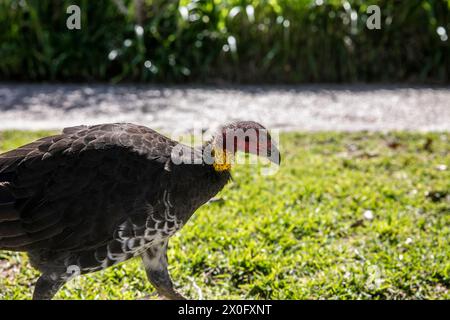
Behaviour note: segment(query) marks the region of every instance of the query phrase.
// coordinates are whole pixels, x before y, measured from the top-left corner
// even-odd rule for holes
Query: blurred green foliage
[[[450,71],[450,54],[448,34],[450,31],[450,0],[421,0],[403,1],[389,0],[199,0],[195,1],[131,0],[0,0],[0,80],[103,81],[188,82],[228,82],[255,83],[344,82],[371,81],[394,82],[399,81],[448,83]],[[82,29],[69,31],[66,27],[66,8],[72,4],[80,5]],[[380,31],[366,29],[367,7],[373,4],[379,5],[382,15]],[[138,2],[144,3],[140,10],[135,6]],[[138,26],[140,20],[143,30]]]

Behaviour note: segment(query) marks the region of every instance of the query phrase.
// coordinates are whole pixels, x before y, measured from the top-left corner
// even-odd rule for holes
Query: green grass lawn
[[[177,288],[188,297],[199,298],[196,286],[200,287],[205,298],[246,299],[450,299],[450,133],[289,133],[281,136],[283,163],[277,175],[261,176],[253,166],[238,166],[234,171],[234,181],[218,196],[218,200],[202,207],[178,235],[171,240],[169,252],[170,270]],[[138,260],[133,260],[107,270],[72,280],[56,296],[61,299],[139,299],[153,291]],[[29,299],[38,274],[29,265],[25,254],[0,252],[0,299]],[[45,134],[45,132],[0,132],[0,151],[6,151]]]

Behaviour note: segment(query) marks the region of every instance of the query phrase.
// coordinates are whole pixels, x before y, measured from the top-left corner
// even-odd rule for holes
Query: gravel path
[[[253,119],[261,122],[270,128],[278,128],[286,130],[341,130],[345,131],[364,130],[380,131],[393,130],[418,130],[423,131],[450,130],[450,87],[416,87],[394,86],[279,86],[206,87],[184,86],[147,86],[125,85],[118,86],[100,85],[68,85],[0,84],[0,129],[55,129],[73,125],[123,121],[139,123],[167,132],[188,131],[195,125],[209,128],[230,120],[239,119]]]

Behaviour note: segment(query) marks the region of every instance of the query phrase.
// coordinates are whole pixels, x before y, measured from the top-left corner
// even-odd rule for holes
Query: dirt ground
[[[436,131],[450,131],[450,87],[411,87],[394,85],[260,86],[216,87],[192,86],[97,85],[7,84],[0,84],[0,129],[56,129],[73,125],[112,122],[134,122],[167,132],[188,132],[194,127],[213,128],[222,123],[237,119],[256,120],[273,129],[312,131],[324,130],[347,131],[365,130],[376,131],[401,130]]]

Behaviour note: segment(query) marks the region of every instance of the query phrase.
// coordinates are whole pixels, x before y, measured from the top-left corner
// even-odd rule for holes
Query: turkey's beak
[[[242,152],[258,155],[256,156],[267,158],[271,162],[277,165],[281,165],[281,157],[280,152],[276,143],[272,139],[269,134],[267,138],[261,138],[261,140],[258,139],[255,143],[251,143],[246,140],[245,143],[243,139],[235,140],[235,150],[244,151]]]
[[[267,158],[273,163],[279,165],[281,165],[281,156],[280,152],[278,148],[274,143],[270,143],[267,148]]]

